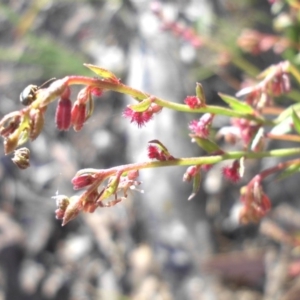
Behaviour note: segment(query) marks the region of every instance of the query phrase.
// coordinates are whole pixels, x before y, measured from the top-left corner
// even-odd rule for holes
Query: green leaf
[[[291,132],[292,128],[291,124],[292,122],[292,117],[289,117],[282,121],[274,127],[272,129],[270,132],[271,134],[278,135],[286,134],[290,132]]]
[[[274,121],[276,122],[274,123],[278,123],[281,122],[290,116],[291,116],[292,112],[295,111],[296,111],[296,112],[300,110],[300,103],[295,103],[297,104],[292,105],[287,108],[282,112],[280,114]]]
[[[136,104],[128,105],[128,107],[132,110],[136,112],[143,112],[147,110],[150,106],[153,101],[153,97],[149,97],[141,101]]]
[[[167,146],[166,148],[163,143],[156,139],[154,140],[152,140],[147,143],[151,144],[149,143],[154,144],[160,149],[160,150],[166,153],[168,152]]]
[[[293,109],[292,114],[293,123],[294,127],[298,134],[300,134],[300,119],[296,112]]]
[[[241,112],[242,113],[246,113],[250,114],[254,112],[253,108],[249,105],[243,102],[242,102],[236,98],[231,96],[220,93],[219,94],[219,95],[222,99],[225,102],[235,111]]]
[[[206,99],[203,87],[200,82],[199,84],[197,81],[196,86],[196,95],[205,106],[206,102]]]
[[[193,178],[193,188],[192,193],[188,198],[188,200],[190,200],[195,197],[199,190],[200,190],[201,180],[201,174],[200,172],[196,174]]]
[[[166,147],[158,140],[152,140],[147,143],[151,144],[150,143],[155,145],[163,154],[164,152],[164,154],[168,161],[169,160],[173,160],[175,159],[170,153]]]
[[[191,134],[190,135],[190,136],[198,145],[199,146],[208,153],[214,153],[212,152],[222,151],[222,149],[214,142],[208,139],[198,137],[198,136]]]
[[[119,79],[111,72],[103,68],[101,68],[97,66],[90,64],[84,64],[84,66],[88,68],[98,75],[99,76],[105,79],[108,79],[114,82],[119,83]]]

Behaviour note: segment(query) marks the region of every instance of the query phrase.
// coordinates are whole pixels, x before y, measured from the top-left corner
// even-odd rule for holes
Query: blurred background
[[[5,156],[1,146],[0,185],[0,299],[41,300],[46,299],[173,300],[218,300],[299,299],[299,250],[289,242],[299,234],[300,222],[297,179],[266,183],[266,190],[274,206],[273,211],[258,225],[239,225],[235,214],[239,201],[239,188],[250,180],[260,169],[271,165],[272,161],[250,162],[244,181],[234,186],[223,180],[220,166],[215,166],[204,176],[199,194],[191,201],[186,201],[192,190],[191,184],[181,182],[186,168],[170,168],[142,171],[140,177],[144,193],[133,192],[128,199],[113,207],[98,209],[94,214],[83,214],[63,227],[54,215],[56,194],[74,195],[70,180],[79,168],[107,168],[123,164],[147,160],[147,142],[158,138],[176,158],[205,154],[188,138],[188,123],[199,115],[192,116],[165,110],[146,126],[138,128],[122,117],[122,110],[134,100],[120,94],[107,92],[96,101],[95,112],[78,134],[73,131],[59,132],[54,124],[55,102],[49,106],[44,130],[37,140],[27,145],[31,151],[31,168],[21,171]],[[170,1],[130,0],[51,0],[1,0],[0,5],[0,117],[12,111],[22,109],[18,96],[28,84],[40,85],[52,77],[61,78],[68,75],[93,75],[82,63],[90,63],[111,70],[128,85],[168,100],[182,103],[186,96],[195,94],[195,82],[202,82],[209,104],[222,104],[216,92],[235,94],[245,79],[252,78],[269,65],[281,61],[281,56],[268,49],[253,56],[240,50],[236,41],[245,28],[254,28],[268,34],[274,33],[272,9],[267,0],[184,0]],[[178,28],[192,28],[199,38],[187,32],[172,30],[169,24],[177,24]],[[216,126],[221,127],[229,123],[228,118],[217,117]],[[296,53],[284,53],[288,59]]]

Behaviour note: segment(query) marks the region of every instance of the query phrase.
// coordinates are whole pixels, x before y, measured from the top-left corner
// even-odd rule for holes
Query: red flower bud
[[[93,87],[92,89],[91,87],[91,94],[94,96],[99,97],[103,94],[103,90],[97,87]]]
[[[82,128],[86,119],[86,105],[84,104],[80,104],[77,102],[75,102],[71,112],[71,124],[72,124],[75,131],[80,131]]]
[[[93,175],[89,174],[82,174],[84,175],[76,176],[72,179],[72,182],[74,190],[78,190],[86,187],[90,185],[94,182],[94,178]]]
[[[57,127],[60,130],[67,130],[70,128],[71,122],[71,106],[72,104],[70,99],[68,98],[61,98],[58,103],[58,105],[56,111],[55,119]]]
[[[199,166],[192,166],[188,167],[186,171],[183,176],[183,181],[191,181],[191,180],[194,176],[198,174],[201,167],[201,165],[197,165]]]

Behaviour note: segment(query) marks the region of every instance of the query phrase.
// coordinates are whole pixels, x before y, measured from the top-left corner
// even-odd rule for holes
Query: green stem
[[[155,97],[155,103],[161,106],[178,111],[186,112],[191,113],[209,113],[228,116],[231,117],[242,118],[250,120],[255,121],[261,124],[274,125],[272,121],[259,117],[255,116],[251,114],[247,114],[235,111],[227,108],[216,106],[209,105],[205,107],[197,109],[192,109],[187,105],[177,103],[168,101],[157,97]],[[71,85],[79,84],[82,85],[93,85],[105,90],[109,90],[129,95],[140,101],[150,97],[150,95],[148,94],[132,88],[124,84],[120,83],[112,82],[104,80],[82,76],[68,76],[68,84]]]
[[[299,71],[294,65],[290,64],[289,66],[289,70],[290,72],[295,78],[300,85],[300,73]]]
[[[188,166],[192,165],[213,164],[226,160],[235,159],[239,159],[243,157],[247,159],[258,159],[268,157],[282,157],[296,155],[300,155],[300,148],[288,148],[286,149],[279,149],[262,152],[257,152],[238,151],[227,153],[220,155],[216,155],[203,157],[199,157],[183,158],[166,161],[160,161],[136,163],[120,166],[115,167],[105,170],[87,169],[90,173],[91,170],[95,173],[99,173],[102,177],[104,173],[106,178],[114,174],[121,169],[124,173],[133,170],[138,170],[142,169],[162,167],[175,166]],[[85,172],[86,170],[80,170]]]

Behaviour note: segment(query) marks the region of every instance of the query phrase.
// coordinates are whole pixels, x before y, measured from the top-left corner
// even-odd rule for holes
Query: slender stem
[[[132,88],[124,84],[100,79],[83,76],[69,76],[67,77],[68,81],[68,85],[91,85],[96,86],[104,90],[110,90],[121,93],[129,95],[135,98],[136,100],[141,101],[151,96],[149,95],[151,94],[144,93],[138,90]]]
[[[193,113],[210,113],[214,114],[230,116],[231,117],[242,118],[255,121],[261,124],[274,125],[273,121],[262,118],[251,114],[247,114],[232,110],[227,108],[216,106],[209,105],[205,107],[197,109],[192,109],[187,105],[172,102],[156,97],[155,98],[155,103],[163,107],[179,111]],[[148,94],[132,88],[126,85],[121,83],[111,82],[104,80],[82,76],[68,76],[68,84],[71,85],[79,84],[82,85],[93,85],[105,90],[110,90],[121,93],[129,95],[140,101],[150,97],[150,95]]]
[[[267,138],[275,140],[282,140],[289,141],[300,142],[300,136],[298,135],[288,134],[276,135],[269,133],[266,136]]]
[[[165,161],[160,161],[136,163],[120,166],[119,166],[104,170],[98,170],[99,175],[103,176],[104,171],[106,177],[113,175],[116,171],[123,170],[123,172],[140,169],[155,168],[159,167],[178,166],[200,165],[203,164],[214,164],[225,160],[234,159],[239,159],[243,157],[249,159],[258,159],[266,157],[282,157],[296,155],[300,155],[300,148],[290,148],[286,149],[279,149],[262,152],[253,152],[239,151],[227,153],[220,155],[214,155],[212,156],[200,157],[182,158],[173,160]]]
[[[266,177],[271,175],[279,171],[287,168],[292,165],[300,163],[300,159],[295,159],[288,161],[279,163],[275,166],[262,171],[256,176],[259,176],[261,180],[265,179]]]

